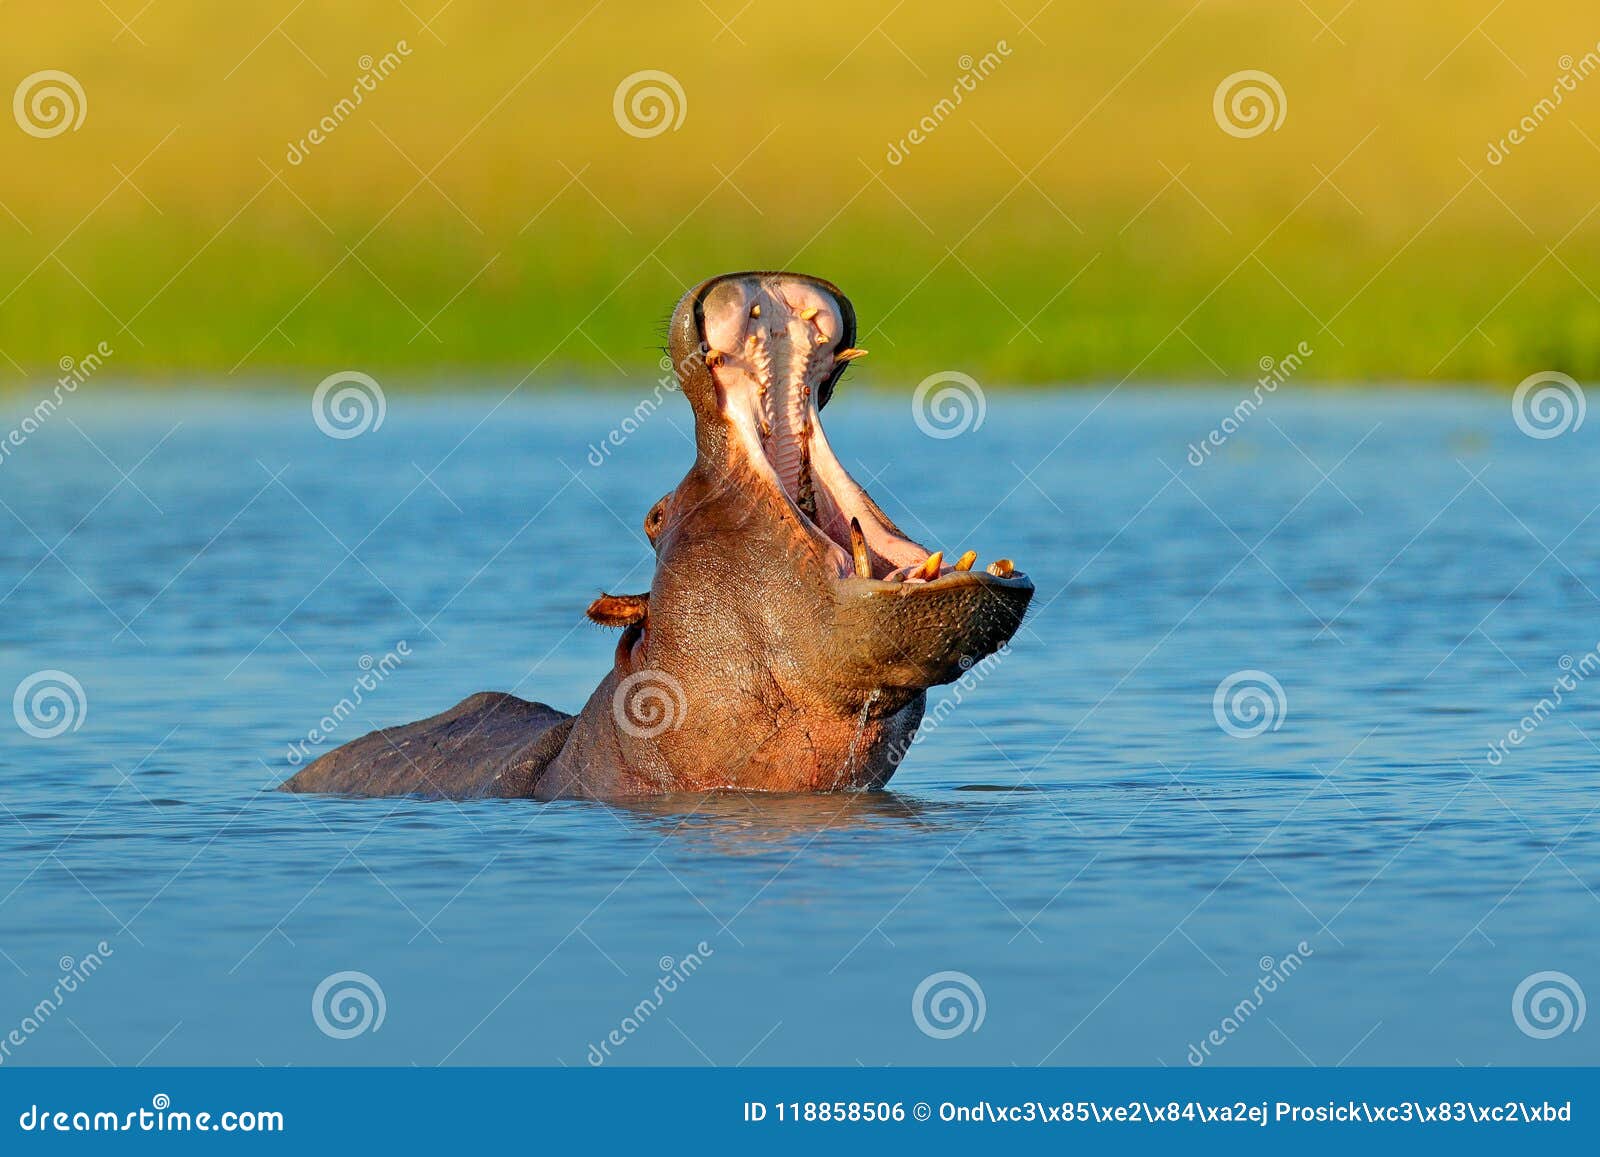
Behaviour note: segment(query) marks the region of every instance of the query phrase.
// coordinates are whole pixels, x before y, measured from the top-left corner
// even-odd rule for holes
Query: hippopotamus
[[[680,484],[651,507],[643,523],[657,561],[648,593],[600,596],[587,610],[591,620],[622,630],[611,669],[576,716],[505,693],[481,692],[428,719],[367,734],[320,757],[282,785],[284,790],[365,796],[500,797],[623,799],[683,792],[817,792],[882,788],[912,745],[930,687],[947,684],[1009,643],[1022,622],[1035,588],[1006,558],[977,569],[973,550],[950,562],[903,533],[837,460],[819,420],[849,362],[857,358],[855,309],[835,285],[810,275],[747,271],[710,278],[686,292],[669,322],[668,352],[695,423],[695,460]]]

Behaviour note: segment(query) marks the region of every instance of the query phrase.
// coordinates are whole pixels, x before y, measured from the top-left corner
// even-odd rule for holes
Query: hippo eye
[[[653,544],[663,528],[666,514],[667,497],[662,497],[651,509],[645,517],[643,526],[648,538]]]

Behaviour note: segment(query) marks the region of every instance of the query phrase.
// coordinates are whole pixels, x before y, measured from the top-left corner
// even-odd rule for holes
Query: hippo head
[[[590,609],[596,620],[625,626],[614,671],[595,696],[612,700],[618,759],[659,789],[811,790],[881,785],[893,772],[920,722],[926,688],[953,681],[1009,641],[1023,620],[1034,586],[1005,559],[976,570],[971,552],[952,562],[907,537],[848,473],[828,444],[819,417],[856,350],[856,317],[849,301],[829,282],[797,274],[757,272],[717,276],[683,296],[670,321],[669,352],[694,415],[698,456],[684,480],[649,511],[644,525],[658,558],[649,598],[607,596]]]

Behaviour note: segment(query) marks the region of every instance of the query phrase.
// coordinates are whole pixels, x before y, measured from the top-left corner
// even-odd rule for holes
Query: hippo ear
[[[648,594],[630,595],[603,594],[590,605],[586,612],[589,619],[605,627],[622,628],[642,623],[647,616],[648,604]]]

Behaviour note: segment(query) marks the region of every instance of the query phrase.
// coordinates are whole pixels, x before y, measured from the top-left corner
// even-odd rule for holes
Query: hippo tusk
[[[872,578],[872,570],[865,537],[858,518],[852,517],[850,521],[851,544],[856,576],[864,578]]]

